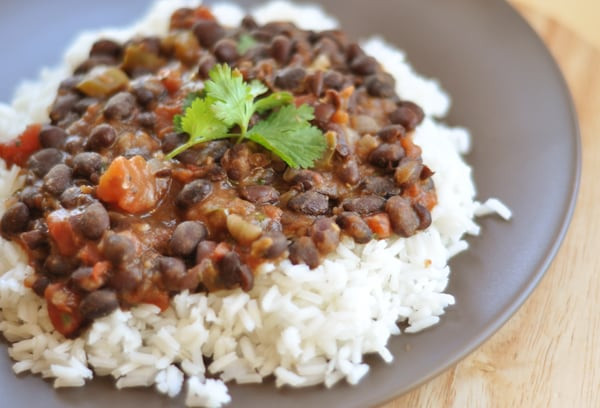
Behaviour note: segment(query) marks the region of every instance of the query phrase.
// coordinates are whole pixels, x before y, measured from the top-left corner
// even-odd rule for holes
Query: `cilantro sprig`
[[[189,94],[184,103],[184,114],[174,116],[174,125],[176,129],[189,135],[188,141],[169,153],[166,158],[171,159],[191,147],[208,141],[226,138],[236,138],[240,141],[247,139],[259,144],[280,157],[292,168],[309,168],[321,157],[327,146],[323,133],[317,128],[311,125],[310,121],[314,118],[314,109],[306,104],[296,107],[293,103],[293,96],[287,92],[277,92],[265,97],[256,99],[268,91],[267,87],[259,81],[245,82],[239,70],[233,70],[226,64],[215,66],[209,73],[210,80],[206,82],[203,92]],[[250,121],[255,112],[263,118],[250,128]],[[235,127],[239,128],[239,133],[230,132]]]

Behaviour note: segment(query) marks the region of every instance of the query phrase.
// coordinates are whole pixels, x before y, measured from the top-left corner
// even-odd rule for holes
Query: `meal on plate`
[[[117,387],[154,386],[161,392],[175,397],[187,379],[187,404],[214,406],[230,401],[224,382],[255,383],[274,375],[278,386],[332,385],[344,378],[354,385],[369,371],[362,355],[377,352],[387,362],[393,359],[386,347],[390,335],[418,331],[436,323],[453,296],[443,293],[449,275],[448,258],[467,247],[462,235],[479,231],[473,220],[475,213],[504,208],[494,200],[487,207],[475,202],[469,167],[460,159],[470,140],[466,130],[448,128],[435,121],[448,109],[449,101],[435,82],[418,77],[403,60],[403,55],[377,38],[360,46],[317,8],[276,2],[245,15],[233,5],[199,6],[196,2],[158,2],[145,20],[129,30],[114,30],[84,35],[68,52],[65,66],[49,72],[38,83],[22,86],[13,106],[0,106],[3,211],[1,222],[0,328],[10,343],[15,372],[31,371],[53,379],[56,387],[81,385],[94,374],[114,376]]]

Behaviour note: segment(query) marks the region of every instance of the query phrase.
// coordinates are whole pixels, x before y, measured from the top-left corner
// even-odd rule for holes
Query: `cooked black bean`
[[[49,115],[53,123],[57,123],[66,118],[75,104],[80,99],[79,95],[72,93],[67,93],[58,96],[55,100],[51,108]]]
[[[155,98],[153,91],[141,84],[137,84],[132,87],[132,92],[136,99],[139,104],[144,107],[148,106]]]
[[[335,250],[339,244],[340,236],[340,228],[332,219],[326,218],[317,219],[311,228],[311,237],[319,251],[323,254],[327,254]]]
[[[176,148],[186,142],[187,138],[186,134],[182,133],[171,132],[166,134],[163,138],[161,144],[162,151],[165,153],[169,153]]]
[[[182,291],[187,289],[192,290],[198,286],[199,282],[198,274],[194,273],[189,273],[184,262],[180,258],[166,257],[160,257],[157,262],[158,268],[162,278],[162,281],[168,291]]]
[[[399,163],[395,171],[394,176],[395,180],[398,185],[413,183],[419,180],[422,170],[423,166],[421,160],[413,159],[405,157]]]
[[[252,273],[246,265],[241,263],[238,253],[232,252],[228,252],[221,260],[218,265],[219,271],[219,276],[224,285],[228,289],[235,288],[238,284],[244,291],[248,291],[253,287],[254,279]]]
[[[111,125],[107,124],[101,124],[93,128],[87,141],[85,145],[86,149],[96,151],[111,146],[114,142],[117,135],[115,129]]]
[[[230,64],[234,62],[239,58],[239,54],[237,50],[237,46],[236,42],[230,39],[220,39],[214,46],[214,54],[218,61],[223,62]]]
[[[350,65],[350,68],[354,74],[365,76],[373,74],[377,71],[378,64],[376,60],[372,57],[368,56],[360,56],[355,58]]]
[[[101,238],[105,231],[107,231],[110,227],[110,221],[108,213],[104,206],[98,201],[87,206],[83,211],[77,225],[80,233],[89,239],[94,240]]]
[[[204,54],[201,58],[199,62],[198,69],[198,74],[201,79],[207,79],[212,68],[216,65],[217,61],[212,54]]]
[[[364,51],[360,45],[356,43],[352,43],[347,46],[346,53],[347,61],[350,62],[354,61],[357,58],[366,56]]]
[[[327,126],[332,116],[336,110],[332,104],[328,103],[320,103],[316,105],[314,112],[315,120],[316,125],[323,130],[327,130]]]
[[[364,191],[370,193],[386,197],[399,194],[401,191],[390,178],[386,177],[376,176],[370,176],[365,179],[362,186]]]
[[[127,92],[119,92],[111,97],[107,102],[104,107],[104,116],[108,119],[116,119],[120,120],[128,117],[132,114],[135,107],[136,99],[131,93]]]
[[[323,79],[323,86],[327,89],[341,90],[345,82],[345,79],[343,75],[337,71],[330,70],[325,73]]]
[[[319,252],[315,244],[311,238],[305,236],[297,239],[289,246],[289,259],[294,264],[298,264],[303,263],[307,265],[312,269],[316,268],[319,264],[320,261]]]
[[[37,275],[34,282],[32,286],[32,289],[38,296],[43,297],[46,289],[50,283],[50,281],[48,277],[41,275]]]
[[[354,239],[356,242],[361,244],[369,242],[373,238],[373,233],[367,224],[357,213],[349,212],[343,212],[336,217],[336,222],[344,232]]]
[[[280,35],[276,35],[271,41],[270,47],[270,51],[272,56],[279,64],[284,65],[289,61],[290,56],[292,48],[292,43],[290,39],[286,36]]]
[[[289,90],[293,90],[299,87],[302,83],[306,75],[305,69],[300,67],[291,67],[279,71],[275,78],[275,86],[280,87],[278,88]]]
[[[293,210],[299,212],[309,215],[321,215],[326,213],[329,208],[328,197],[320,193],[313,191],[309,191],[307,192],[299,193],[288,202],[288,207]]]
[[[351,159],[343,161],[340,166],[336,168],[335,172],[341,181],[349,185],[356,185],[360,180],[360,174],[358,166],[356,160]]]
[[[247,50],[244,54],[244,58],[253,62],[257,64],[261,61],[266,59],[270,57],[271,53],[269,45],[259,43],[253,46]]]
[[[385,209],[389,216],[391,225],[394,232],[400,236],[407,237],[414,235],[419,226],[420,222],[419,217],[412,207],[410,200],[400,196],[394,196],[387,201]]]
[[[323,178],[318,172],[310,170],[295,170],[291,171],[287,170],[292,174],[292,178],[288,178],[288,172],[286,171],[283,176],[284,180],[293,182],[300,187],[305,191],[320,187],[324,182]]]
[[[395,87],[395,80],[390,74],[386,73],[377,73],[379,74],[374,74],[366,78],[365,83],[368,92],[371,96],[385,98],[390,98],[396,94]]]
[[[81,136],[77,135],[71,135],[67,137],[67,138],[64,145],[64,149],[67,153],[71,154],[75,154],[83,150],[85,144],[83,139]]]
[[[121,234],[109,234],[103,241],[102,250],[104,257],[114,265],[119,265],[128,262],[135,258],[136,250],[134,242],[129,238]]]
[[[155,114],[152,112],[143,112],[139,114],[138,113],[137,119],[142,127],[148,128],[152,128],[155,126],[156,120]]]
[[[431,225],[432,221],[431,214],[429,210],[424,206],[418,203],[414,203],[413,207],[419,219],[419,224],[418,228],[419,230],[423,230],[427,228]]]
[[[394,168],[398,163],[405,155],[404,149],[402,147],[399,143],[383,143],[376,148],[376,149],[372,151],[369,157],[370,163],[378,167],[390,170]]]
[[[176,204],[180,207],[184,208],[188,208],[202,201],[210,195],[212,191],[212,185],[209,181],[202,179],[198,179],[186,184],[176,197]]]
[[[342,204],[344,210],[357,213],[362,215],[366,215],[371,214],[382,211],[385,206],[385,199],[378,195],[369,195],[367,196],[363,196],[346,199]]]
[[[225,36],[225,30],[220,24],[215,21],[207,20],[200,20],[193,26],[193,31],[198,41],[202,46],[206,48],[210,48],[218,41]]]
[[[46,273],[55,276],[59,277],[66,276],[70,274],[77,268],[79,261],[75,258],[69,257],[69,258],[56,254],[51,254],[46,260],[44,264],[44,269]]]
[[[201,221],[184,221],[177,226],[173,234],[169,243],[169,247],[172,254],[180,256],[187,256],[193,254],[199,242],[205,239],[208,234],[206,227]]]
[[[142,267],[136,263],[130,263],[128,264],[124,264],[113,270],[110,279],[110,284],[111,286],[120,290],[132,290],[138,287],[142,281],[144,275]]]
[[[35,249],[40,247],[46,244],[47,234],[42,231],[38,230],[30,230],[32,231],[27,231],[20,234],[20,238],[26,245],[30,249]]]
[[[76,155],[73,159],[73,168],[74,176],[78,177],[89,178],[95,173],[100,173],[102,169],[103,165],[103,159],[101,155],[95,152],[83,152]]]
[[[93,44],[89,54],[91,57],[101,55],[111,56],[112,57],[117,58],[121,55],[122,51],[122,46],[118,43],[114,41],[106,39],[100,39]]]
[[[61,91],[76,91],[76,88],[79,83],[83,80],[85,76],[83,75],[74,75],[72,76],[67,78],[60,82],[58,90]],[[58,93],[62,93],[64,92],[60,92]]]
[[[54,195],[59,195],[67,189],[71,185],[72,181],[72,169],[64,164],[58,164],[53,167],[48,172],[44,177],[44,181],[43,185],[45,190]]]
[[[27,186],[19,193],[19,197],[22,202],[26,204],[29,209],[41,209],[43,202],[43,195],[38,187],[31,186]]]
[[[71,281],[75,287],[81,290],[90,292],[95,290],[104,284],[105,278],[98,279],[93,276],[93,268],[88,266],[79,266],[71,275]]]
[[[106,316],[119,307],[119,303],[115,292],[108,289],[100,289],[89,294],[82,299],[80,306],[81,315],[86,319],[91,320]]]
[[[196,264],[202,263],[201,262],[211,256],[215,249],[217,245],[215,241],[204,240],[199,243],[196,249]]]
[[[396,124],[394,125],[389,125],[383,128],[377,132],[377,136],[379,136],[383,142],[389,143],[393,143],[398,141],[406,135],[406,129],[402,125]]]
[[[35,153],[28,159],[27,166],[37,177],[41,178],[45,176],[51,168],[52,168],[57,164],[61,163],[63,159],[63,153],[59,150],[55,148],[45,148]]]
[[[40,145],[45,148],[61,148],[64,144],[65,141],[68,136],[65,130],[59,127],[50,125],[44,125],[41,130],[39,136]]]
[[[25,204],[21,202],[17,202],[17,203],[8,208],[2,217],[0,224],[3,234],[12,234],[21,232],[26,230],[30,219],[30,213],[29,209]]]
[[[258,257],[268,259],[273,259],[277,258],[287,250],[288,246],[288,242],[286,236],[280,232],[276,231],[270,231],[262,234],[261,237],[252,243],[251,250],[252,255]]]
[[[83,206],[90,204],[94,202],[94,198],[90,194],[86,194],[82,192],[80,186],[71,186],[64,191],[60,196],[60,200],[61,204],[64,208],[71,209],[78,207]]]
[[[395,124],[400,124],[405,127],[409,131],[414,129],[423,121],[424,117],[424,113],[421,107],[412,102],[404,101],[399,103],[397,109],[391,112],[388,116],[391,122]]]
[[[271,186],[265,185],[252,185],[240,188],[240,196],[246,200],[259,205],[264,204],[273,204],[279,201],[279,193],[276,189]]]

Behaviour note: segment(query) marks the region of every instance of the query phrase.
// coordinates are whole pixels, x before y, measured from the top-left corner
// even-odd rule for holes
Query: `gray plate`
[[[259,386],[231,386],[233,405],[298,407],[315,406],[364,406],[382,403],[433,377],[468,354],[505,323],[531,292],[544,274],[564,237],[574,206],[580,170],[580,144],[575,114],[564,80],[544,45],[519,15],[503,1],[457,0],[335,1],[321,1],[328,11],[337,15],[354,38],[378,33],[406,51],[409,59],[420,73],[439,78],[454,100],[448,123],[467,126],[473,133],[473,150],[468,159],[473,166],[480,199],[496,195],[512,208],[515,215],[511,223],[492,218],[481,219],[482,236],[470,239],[471,249],[450,262],[453,269],[449,291],[456,296],[457,304],[449,309],[438,326],[416,335],[404,335],[391,340],[390,347],[395,357],[394,364],[387,365],[376,358],[368,358],[372,365],[369,375],[356,387],[341,385],[329,390],[319,387],[300,390],[277,390],[272,383]],[[146,1],[105,0],[98,2],[83,2],[76,0],[3,0],[0,6],[0,33],[3,61],[0,67],[0,100],[8,101],[15,83],[36,73],[39,67],[58,62],[60,52],[77,32],[83,29],[131,22],[146,8]],[[0,345],[0,391],[2,406],[23,407],[157,407],[172,406],[174,402],[150,390],[115,391],[109,380],[96,380],[82,389],[54,391],[49,383],[32,376],[14,376],[5,345]]]

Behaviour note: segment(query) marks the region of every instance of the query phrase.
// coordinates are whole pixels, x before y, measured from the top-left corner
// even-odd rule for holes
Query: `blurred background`
[[[534,9],[559,22],[579,35],[581,39],[585,40],[591,45],[600,50],[600,0],[510,0],[510,3],[520,6],[526,6]]]

